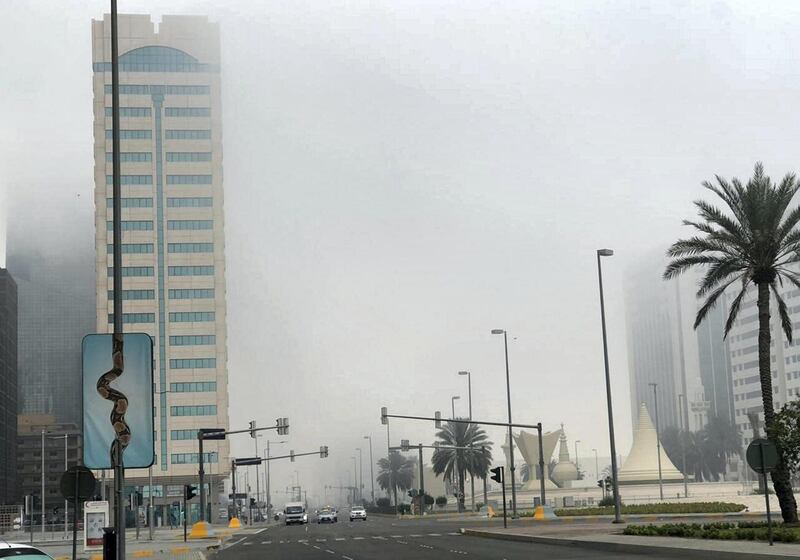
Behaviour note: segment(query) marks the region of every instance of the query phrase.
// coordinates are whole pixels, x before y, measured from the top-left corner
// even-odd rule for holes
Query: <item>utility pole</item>
[[[688,498],[688,483],[687,479],[686,456],[685,436],[684,431],[685,431],[684,422],[683,409],[684,403],[682,402],[685,397],[682,393],[678,395],[679,403],[680,426],[681,430],[680,432],[682,461],[682,468],[684,487],[684,498]]]
[[[45,438],[46,430],[42,428],[41,433],[41,513],[42,535],[42,539],[45,540],[46,513],[45,506]]]
[[[656,426],[657,452],[658,467],[659,487],[660,498],[663,502],[664,497],[663,492],[662,467],[661,462],[661,448],[660,441],[659,418],[658,412],[657,389],[657,383],[652,382],[648,384],[653,387],[654,402]]]
[[[369,440],[370,462],[371,491],[371,500],[373,507],[375,504],[375,489],[374,464],[372,444],[371,434],[363,437]]]
[[[514,445],[512,427],[511,428],[512,421],[509,366],[507,338],[507,331],[504,329],[495,329],[490,332],[493,334],[503,334],[504,342],[506,375],[507,395],[508,421],[509,425],[508,430],[511,483],[512,499],[512,518],[517,518],[517,506],[515,482]]]

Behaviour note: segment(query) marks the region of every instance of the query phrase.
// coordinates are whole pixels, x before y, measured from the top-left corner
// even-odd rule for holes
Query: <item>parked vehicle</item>
[[[16,560],[53,560],[51,556],[34,547],[23,544],[9,543],[0,539],[0,559],[8,558],[12,558]]]

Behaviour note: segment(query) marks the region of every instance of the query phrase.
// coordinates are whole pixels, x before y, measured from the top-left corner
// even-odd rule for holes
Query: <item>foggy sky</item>
[[[312,496],[325,484],[345,483],[353,449],[373,434],[375,459],[385,454],[385,430],[378,420],[380,405],[398,413],[450,415],[450,395],[461,394],[456,413],[466,416],[466,382],[456,371],[473,371],[473,417],[502,421],[506,415],[502,339],[488,333],[493,328],[508,329],[514,419],[555,429],[564,421],[570,443],[577,437],[586,463],[593,447],[608,457],[595,249],[610,246],[618,255],[604,261],[618,450],[625,455],[631,440],[621,272],[640,253],[665,247],[681,233],[680,220],[692,216],[691,200],[703,194],[698,184],[715,173],[747,177],[758,159],[774,177],[797,169],[797,99],[800,82],[795,39],[800,17],[798,6],[739,2],[495,2],[462,1],[278,2],[120,0],[120,12],[208,14],[221,24],[231,426],[243,427],[252,417],[265,426],[279,416],[291,417],[291,447],[301,453],[329,444],[331,457],[273,466],[273,488],[287,486],[295,468]],[[0,5],[0,92],[0,183],[4,190],[3,215],[9,207],[39,223],[66,212],[92,219],[93,189],[90,19],[102,17],[108,2],[4,0]],[[429,425],[395,421],[392,440],[432,441],[434,433]],[[252,440],[245,438],[233,442],[233,454],[252,455]],[[502,430],[488,430],[495,443],[502,442]]]

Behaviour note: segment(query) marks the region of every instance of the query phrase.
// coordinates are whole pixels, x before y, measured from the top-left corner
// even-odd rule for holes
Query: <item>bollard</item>
[[[116,560],[116,532],[114,527],[103,527],[103,560]]]

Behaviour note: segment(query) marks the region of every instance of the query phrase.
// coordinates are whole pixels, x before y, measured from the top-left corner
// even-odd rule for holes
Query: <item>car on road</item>
[[[326,523],[334,523],[338,522],[338,514],[334,508],[327,507],[319,510],[317,514],[317,524]]]
[[[8,543],[0,539],[0,559],[9,558],[13,558],[19,560],[53,560],[51,556],[34,547],[23,544]]]
[[[350,521],[360,520],[367,521],[367,513],[364,507],[358,506],[353,506],[350,510]]]
[[[285,525],[288,525],[296,523],[303,524],[308,524],[308,516],[304,502],[290,502],[285,505],[284,514]]]

